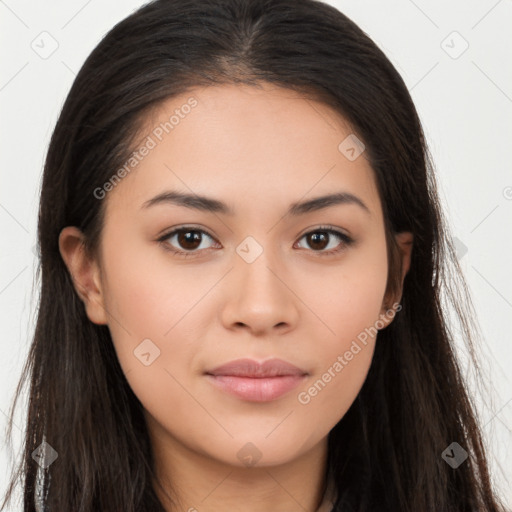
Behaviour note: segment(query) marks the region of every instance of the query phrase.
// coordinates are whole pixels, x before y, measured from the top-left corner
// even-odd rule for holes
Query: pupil
[[[178,240],[181,245],[188,249],[193,249],[197,248],[200,244],[201,238],[200,234],[196,231],[182,231],[178,236]],[[192,244],[192,248],[190,245],[188,244]]]
[[[313,240],[313,243],[311,244],[313,248],[322,249],[326,247],[327,245],[327,234],[324,232],[320,232],[310,235],[310,240]],[[320,243],[320,247],[315,247],[315,245],[322,237],[324,243]]]

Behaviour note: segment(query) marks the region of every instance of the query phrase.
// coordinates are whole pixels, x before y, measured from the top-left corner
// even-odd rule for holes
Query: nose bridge
[[[250,328],[260,331],[272,328],[277,325],[293,323],[297,317],[296,306],[293,299],[294,295],[288,288],[284,268],[279,256],[280,252],[278,247],[264,247],[271,243],[272,236],[265,236],[265,241],[260,242],[254,237],[248,235],[236,248],[236,257],[231,277],[224,317],[224,321],[230,324],[244,324]]]
[[[234,270],[241,287],[244,297],[250,294],[258,296],[262,294],[267,301],[272,299],[271,295],[278,294],[282,294],[283,283],[277,278],[276,274],[281,273],[283,267],[279,262],[279,248],[275,247],[271,247],[273,237],[265,235],[264,241],[262,236],[258,236],[259,240],[252,236],[247,236],[236,248],[237,257]]]

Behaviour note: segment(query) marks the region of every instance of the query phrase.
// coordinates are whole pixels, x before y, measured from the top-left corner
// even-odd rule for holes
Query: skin
[[[199,511],[292,512],[316,511],[324,491],[328,433],[344,415],[362,387],[372,359],[376,338],[370,336],[359,352],[306,404],[299,402],[298,393],[307,391],[344,354],[361,332],[383,319],[382,328],[392,321],[385,298],[388,265],[382,209],[372,169],[363,154],[351,162],[337,147],[353,131],[339,115],[323,104],[305,98],[292,91],[265,84],[260,87],[226,85],[201,89],[167,100],[147,121],[148,127],[156,126],[193,96],[199,103],[106,197],[106,220],[98,256],[89,259],[82,249],[83,234],[73,225],[61,230],[59,248],[92,323],[108,325],[119,361],[133,390],[144,408],[160,481],[171,480],[180,504],[174,509],[161,491],[157,491],[168,510]],[[204,371],[242,356],[262,360],[277,356],[309,372],[302,386],[273,401],[262,403],[246,401],[214,388],[204,376]],[[159,204],[142,210],[143,202],[168,189],[210,196],[227,203],[236,215],[198,211],[171,204]],[[335,192],[348,191],[362,200],[370,212],[355,204],[341,204],[295,217],[284,215],[291,203]],[[177,250],[195,252],[189,259],[176,257],[156,240],[172,228],[190,226],[207,231],[200,244],[180,244],[177,235],[162,243]],[[354,238],[354,244],[347,246],[334,235],[329,235],[323,246],[303,236],[327,224]],[[250,264],[235,251],[248,235],[254,238],[264,251]],[[146,367],[133,353],[145,338],[159,348],[160,356]],[[395,235],[402,252],[404,278],[411,262],[412,234],[402,233]],[[257,448],[244,448],[260,459],[251,467],[236,455],[249,442]],[[340,253],[323,256],[319,253],[342,247]]]

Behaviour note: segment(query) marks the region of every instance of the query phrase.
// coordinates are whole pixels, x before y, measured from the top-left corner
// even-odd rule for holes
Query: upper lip
[[[217,376],[233,376],[259,378],[270,377],[293,375],[306,375],[307,372],[290,363],[281,359],[275,358],[269,359],[261,363],[255,360],[245,358],[231,361],[206,372],[207,374]]]

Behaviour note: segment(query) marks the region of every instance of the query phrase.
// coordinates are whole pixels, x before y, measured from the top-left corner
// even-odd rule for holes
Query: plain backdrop
[[[358,0],[329,1],[357,23],[383,50],[399,71],[410,91],[422,121],[436,165],[441,198],[473,300],[483,336],[479,359],[483,369],[492,378],[493,394],[478,400],[485,438],[489,450],[492,476],[499,491],[512,507],[512,353],[511,319],[512,315],[512,36],[512,2],[508,0],[459,0],[450,2],[418,0]],[[35,280],[36,256],[34,252],[39,189],[44,159],[52,131],[65,98],[80,67],[101,38],[119,21],[144,3],[139,1],[101,0],[53,0],[48,2],[0,0],[0,107],[1,111],[0,192],[0,269],[1,359],[0,422],[2,441],[0,456],[0,495],[4,494],[12,458],[18,454],[19,444],[11,450],[4,445],[5,429],[12,398],[33,332],[39,286]],[[23,434],[24,406],[17,409],[14,442],[19,443]],[[460,358],[465,368],[464,344],[459,339]],[[468,383],[472,372],[467,368]]]

